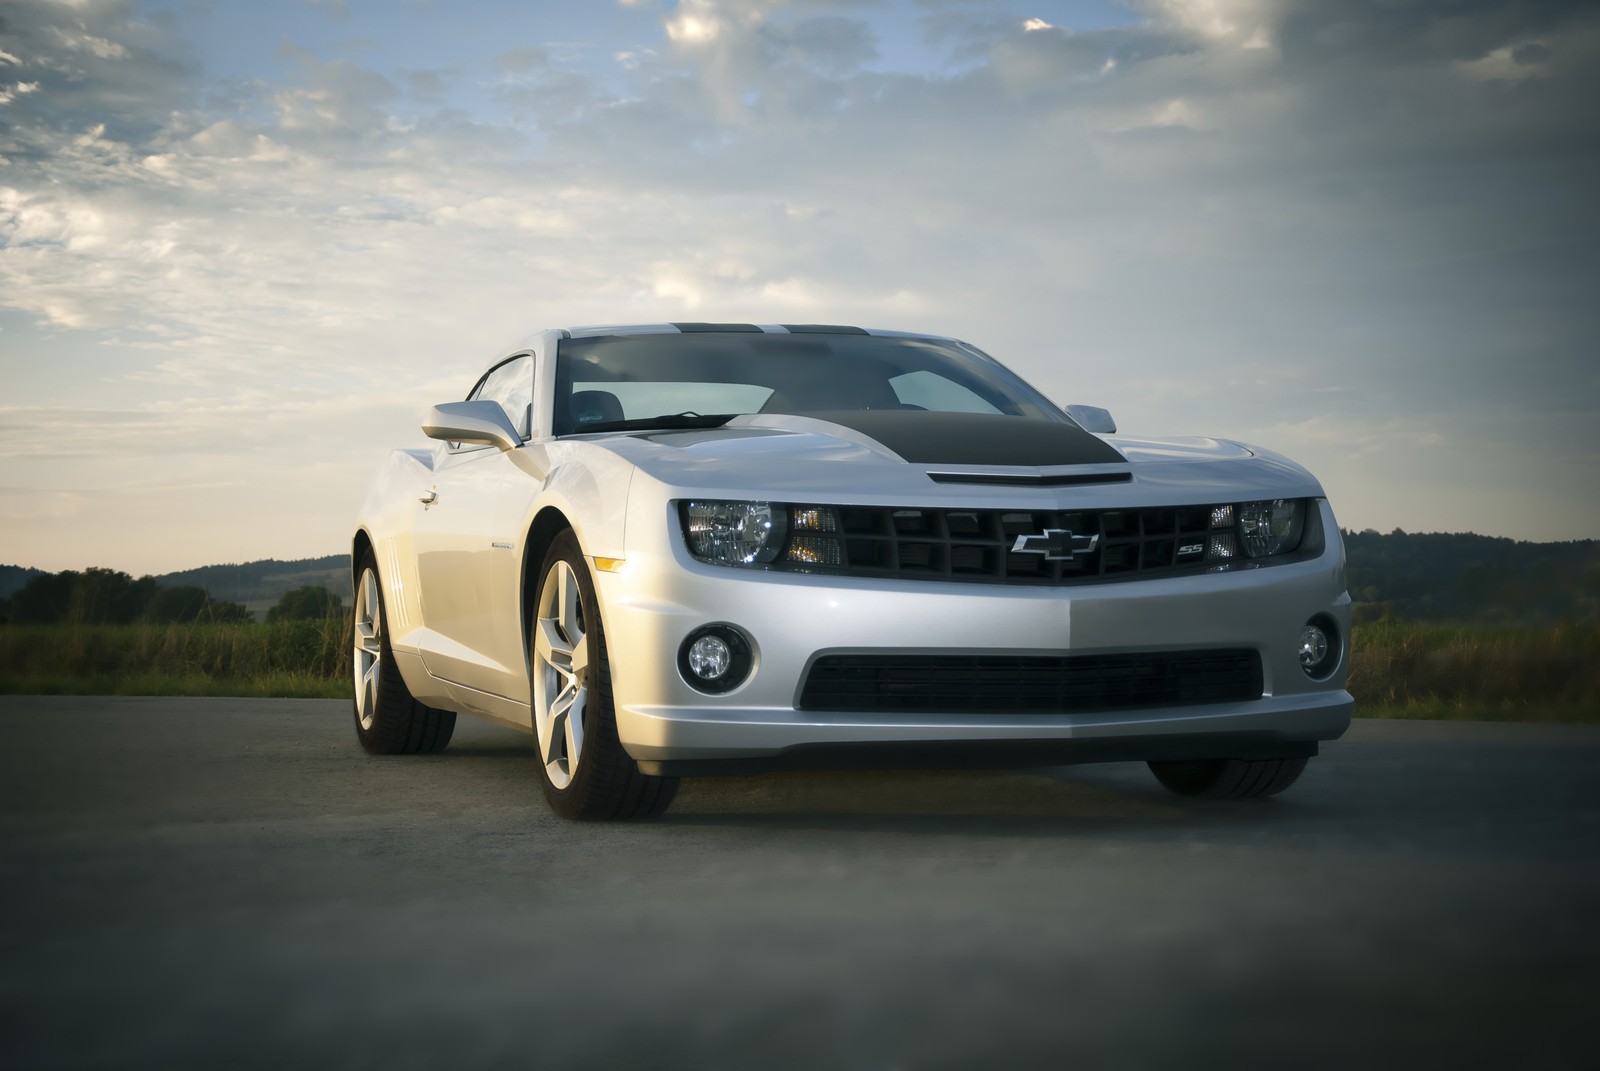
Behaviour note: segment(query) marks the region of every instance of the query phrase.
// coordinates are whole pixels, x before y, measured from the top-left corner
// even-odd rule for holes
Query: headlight
[[[700,560],[721,565],[764,565],[776,559],[784,546],[788,525],[785,507],[765,502],[690,501],[684,504],[685,532],[691,553]]]
[[[1281,554],[1294,550],[1300,543],[1304,524],[1304,500],[1276,499],[1243,503],[1238,507],[1238,525],[1246,555],[1255,558]]]

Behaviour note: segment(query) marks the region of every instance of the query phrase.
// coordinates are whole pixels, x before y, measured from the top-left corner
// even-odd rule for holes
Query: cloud
[[[659,36],[594,47],[595,67],[536,41],[479,56],[439,53],[425,79],[287,44],[285,75],[246,83],[207,74],[180,25],[104,0],[68,6],[17,0],[0,40],[0,305],[36,323],[28,337],[8,332],[5,362],[37,361],[62,336],[95,341],[94,374],[36,388],[0,439],[0,462],[42,466],[66,496],[102,486],[97,475],[48,462],[35,444],[105,435],[123,456],[192,467],[198,485],[230,465],[260,486],[296,470],[341,471],[279,556],[338,542],[374,450],[416,441],[413,409],[463,392],[498,342],[543,325],[632,320],[811,318],[970,336],[1061,400],[1108,404],[1135,433],[1254,434],[1329,472],[1343,516],[1371,497],[1400,512],[1371,524],[1423,529],[1455,492],[1439,491],[1486,425],[1551,496],[1560,493],[1537,457],[1583,453],[1580,415],[1600,408],[1592,355],[1594,187],[1600,184],[1600,17],[1583,4],[1472,3],[1443,8],[1274,2],[1142,4],[1136,25],[1079,33],[986,5],[926,4],[917,32],[947,63],[933,71],[893,70],[878,21],[851,4],[687,2],[658,8]],[[241,525],[292,538],[278,506],[239,502]],[[1600,527],[1592,506],[1561,521],[1569,536]],[[1401,487],[1386,454],[1426,460]],[[1512,518],[1496,521],[1517,534],[1557,531]]]

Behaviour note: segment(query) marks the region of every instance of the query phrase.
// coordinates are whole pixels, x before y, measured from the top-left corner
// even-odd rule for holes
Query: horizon
[[[582,5],[474,0],[444,7],[351,0],[185,5],[166,0],[10,0],[0,24],[0,456],[0,557],[54,573],[92,562],[134,575],[163,575],[238,553],[246,563],[347,542],[367,483],[388,450],[427,445],[417,425],[427,405],[461,397],[502,345],[545,327],[670,320],[844,323],[954,335],[988,351],[1056,402],[1106,406],[1126,437],[1221,436],[1285,453],[1320,479],[1342,527],[1567,543],[1599,537],[1600,375],[1594,360],[1600,168],[1600,9],[1580,1],[1389,7],[1296,0],[880,0],[628,0]]]
[[[349,557],[349,550],[344,550],[317,555],[289,558],[271,556],[248,560],[211,562],[201,565],[193,565],[155,572],[138,573],[101,563],[93,563],[50,570],[15,562],[0,562],[0,568],[52,573],[71,571],[82,572],[91,568],[105,568],[125,573],[137,580],[147,576],[159,579],[163,577],[215,568],[237,568],[264,564],[269,562],[286,565],[322,561],[329,558]],[[1544,546],[1557,546],[1578,543],[1600,543],[1600,537],[1548,540],[1524,540],[1469,531],[1407,531],[1397,528],[1384,531],[1373,528],[1357,530],[1341,527],[1341,537],[1375,535],[1386,538],[1399,537],[1470,537],[1509,542],[1519,545]]]

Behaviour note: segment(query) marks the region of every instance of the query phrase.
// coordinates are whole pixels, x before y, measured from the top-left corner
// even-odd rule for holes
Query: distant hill
[[[241,603],[258,616],[274,605],[287,591],[304,586],[322,586],[348,601],[351,587],[349,555],[332,555],[327,557],[284,561],[269,559],[245,563],[213,565],[155,576],[157,585],[194,585],[205,589],[213,599]]]
[[[1600,622],[1600,540],[1549,543],[1530,543],[1466,533],[1408,534],[1399,530],[1384,535],[1372,530],[1344,533],[1349,584],[1357,622],[1388,618],[1470,624],[1543,624],[1565,619]]]
[[[0,599],[8,598],[23,587],[31,577],[43,574],[43,570],[13,565],[0,565]]]

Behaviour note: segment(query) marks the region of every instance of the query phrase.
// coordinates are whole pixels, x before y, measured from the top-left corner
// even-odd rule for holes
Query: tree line
[[[28,624],[96,625],[145,623],[162,624],[250,622],[254,617],[242,603],[214,599],[204,587],[185,584],[159,584],[152,575],[136,579],[123,571],[91,566],[87,569],[35,574],[7,599],[0,600],[0,621]],[[321,619],[343,615],[341,599],[324,587],[311,585],[289,590],[267,611],[267,621]]]
[[[1577,623],[1600,623],[1600,543],[1595,540],[1536,543],[1465,533],[1407,533],[1399,529],[1385,534],[1372,530],[1343,532],[1347,561],[1347,580],[1357,623],[1382,620],[1416,621],[1478,625],[1543,625],[1566,621]]]

